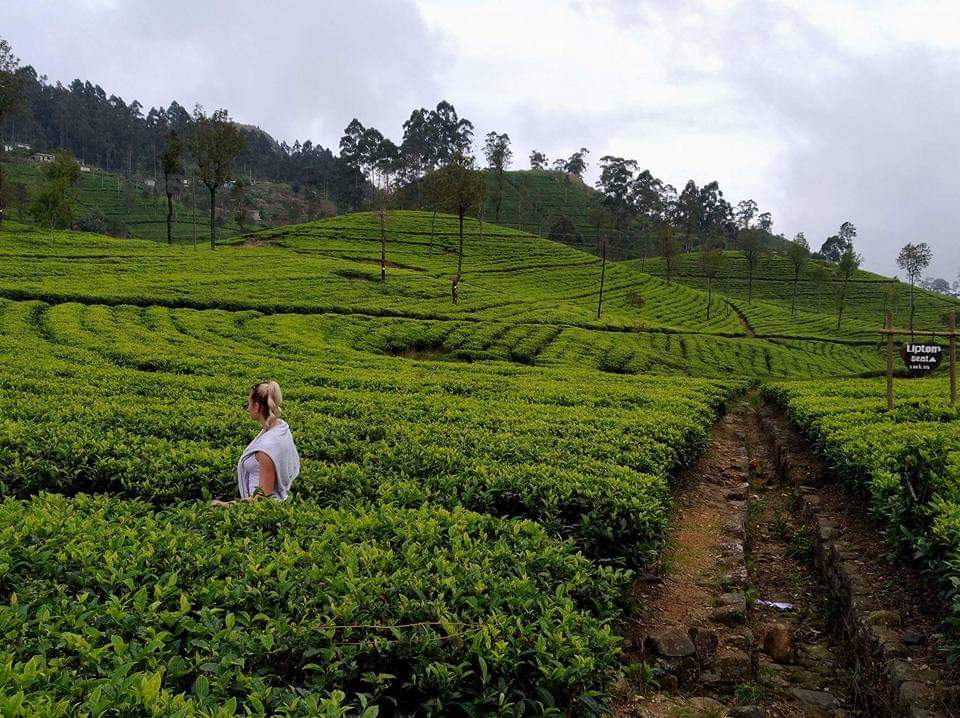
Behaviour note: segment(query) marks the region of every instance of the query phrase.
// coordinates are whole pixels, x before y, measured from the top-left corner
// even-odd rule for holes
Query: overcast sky
[[[166,106],[173,98],[185,106],[226,107],[238,121],[258,125],[280,139],[309,139],[333,148],[352,116],[398,140],[410,110],[446,99],[475,124],[478,138],[490,130],[510,133],[517,168],[526,167],[529,150],[537,147],[553,159],[585,146],[590,149],[589,181],[595,181],[597,160],[605,153],[628,157],[680,189],[689,177],[701,184],[716,179],[731,202],[749,197],[774,214],[775,229],[790,237],[803,230],[815,248],[846,219],[858,226],[857,248],[866,256],[865,267],[893,275],[897,250],[906,242],[927,241],[935,250],[932,274],[954,280],[960,267],[960,180],[954,166],[960,159],[960,2],[888,0],[689,1],[685,0],[526,0],[521,3],[474,0],[319,1],[181,0],[0,0],[0,31],[21,58],[54,81],[89,80],[130,101]]]

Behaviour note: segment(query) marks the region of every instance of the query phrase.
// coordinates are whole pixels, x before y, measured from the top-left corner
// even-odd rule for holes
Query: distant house
[[[4,144],[3,147],[3,151],[6,152],[13,152],[16,146],[8,144]]]
[[[80,168],[80,172],[87,173],[91,172],[91,167],[81,164]]]
[[[28,144],[24,143],[15,143],[14,147],[17,149],[29,151],[32,147]]]
[[[145,186],[150,188],[154,188],[157,182],[153,179],[147,179],[143,181]]]
[[[43,153],[39,152],[32,155],[32,160],[37,163],[41,164],[52,163],[55,159],[55,155],[48,153]]]

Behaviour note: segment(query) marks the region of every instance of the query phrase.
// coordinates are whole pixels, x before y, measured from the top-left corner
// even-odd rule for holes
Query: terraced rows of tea
[[[705,292],[640,272],[633,263],[611,264],[601,320],[595,319],[599,268],[595,257],[510,229],[468,222],[460,303],[450,302],[450,278],[456,267],[456,218],[401,211],[388,215],[387,281],[379,283],[379,224],[376,215],[360,214],[260,234],[213,251],[62,232],[54,236],[8,223],[0,233],[0,635],[0,712],[5,715],[144,714],[180,715],[585,714],[601,713],[620,668],[622,598],[634,574],[659,554],[670,518],[670,477],[699,457],[725,404],[754,381],[878,374],[883,359],[876,345],[853,336],[779,337],[748,329],[730,297],[715,293],[708,322]],[[304,465],[289,502],[257,502],[216,511],[208,499],[236,495],[235,461],[253,432],[244,410],[248,386],[267,377],[279,381]]]

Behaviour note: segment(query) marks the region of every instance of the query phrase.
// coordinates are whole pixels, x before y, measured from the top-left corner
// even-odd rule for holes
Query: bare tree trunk
[[[464,236],[463,228],[464,218],[464,211],[459,211],[459,245],[457,267],[456,274],[452,284],[452,300],[455,305],[458,300],[458,289],[462,272],[462,267]]]
[[[909,322],[911,334],[914,330],[914,281],[911,276],[910,293],[910,318]]]
[[[167,230],[167,239],[168,245],[172,245],[172,221],[173,213],[172,192],[169,186],[169,179],[165,177],[165,191],[167,199],[167,216],[166,220]]]
[[[847,287],[846,279],[842,285],[838,312],[838,316],[836,329],[840,332],[842,318],[843,314],[846,295]]]
[[[380,234],[381,238],[380,246],[381,250],[380,259],[380,279],[381,283],[385,282],[386,276],[386,264],[385,255],[386,245],[385,222],[385,211],[382,205],[379,211]]]
[[[606,242],[601,238],[601,267],[600,284],[597,311],[597,320],[600,320],[602,306],[605,277],[606,251]]]
[[[193,245],[195,249],[197,245],[196,207],[196,177],[191,179],[192,201],[193,206],[192,217],[192,223]]]
[[[799,276],[799,268],[795,272],[795,277],[793,293],[791,312],[791,316],[795,318],[796,310],[796,304],[798,288]]]
[[[215,214],[216,188],[212,186],[208,186],[210,197],[210,246],[211,250],[215,250],[216,235]]]

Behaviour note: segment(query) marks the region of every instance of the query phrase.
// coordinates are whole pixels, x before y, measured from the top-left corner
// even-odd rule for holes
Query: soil
[[[853,646],[846,644],[837,613],[816,563],[813,537],[798,508],[798,486],[782,481],[777,468],[775,448],[763,422],[786,423],[781,413],[752,394],[735,404],[713,431],[710,447],[697,464],[677,477],[675,493],[675,514],[664,557],[633,585],[630,597],[635,607],[623,628],[627,679],[615,688],[614,716],[769,716],[773,717],[882,715],[880,698],[862,678]],[[935,598],[916,572],[894,561],[877,530],[864,518],[863,502],[836,483],[794,430],[787,428],[794,452],[802,452],[806,470],[825,506],[837,513],[844,540],[852,543],[866,579],[878,588],[870,593],[903,617],[903,627],[923,637],[923,646],[908,659],[938,669],[947,682],[960,680],[956,668],[946,665],[938,642],[943,616],[937,614]],[[741,585],[731,587],[731,576],[742,562],[744,575]],[[734,616],[736,604],[745,606],[744,617]]]

